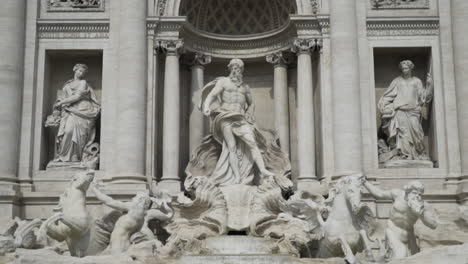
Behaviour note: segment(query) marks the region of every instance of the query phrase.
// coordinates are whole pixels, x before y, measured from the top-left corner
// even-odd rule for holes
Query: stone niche
[[[39,170],[45,170],[49,162],[54,159],[55,142],[55,138],[58,131],[58,127],[45,127],[45,121],[48,116],[52,114],[55,101],[62,95],[62,88],[67,81],[73,79],[74,75],[73,68],[77,63],[88,65],[88,71],[85,77],[89,85],[91,85],[96,95],[98,102],[102,103],[102,84],[103,54],[102,50],[47,50],[45,60],[43,100],[41,127],[42,131],[40,159]],[[95,142],[100,142],[101,123],[99,114],[96,124],[96,135]]]
[[[378,106],[379,101],[394,79],[402,74],[398,64],[402,61],[409,60],[414,63],[413,75],[421,80],[424,88],[426,88],[426,81],[428,72],[433,76],[432,69],[432,64],[431,49],[427,47],[385,47],[383,48],[374,48],[374,73],[375,79],[376,125],[377,141],[386,137],[382,129],[382,118]],[[422,107],[420,120],[424,133],[424,143],[425,151],[434,168],[438,168],[438,158],[436,128],[436,122],[434,112],[433,102],[438,100],[437,95],[433,95],[433,100]],[[379,168],[388,168],[381,159],[379,162]],[[380,154],[381,152],[378,142],[375,142]],[[421,165],[410,165],[407,167],[417,167]]]

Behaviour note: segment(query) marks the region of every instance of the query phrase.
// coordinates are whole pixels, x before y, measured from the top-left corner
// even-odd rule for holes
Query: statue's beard
[[[231,72],[230,77],[229,75],[230,79],[234,82],[241,83],[243,82],[243,77],[242,73],[238,72]]]

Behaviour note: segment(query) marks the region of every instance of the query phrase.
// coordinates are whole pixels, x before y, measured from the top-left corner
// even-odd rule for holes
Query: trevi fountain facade
[[[467,0],[2,0],[0,10],[0,263],[307,263],[392,264],[421,263],[468,264],[468,4]]]

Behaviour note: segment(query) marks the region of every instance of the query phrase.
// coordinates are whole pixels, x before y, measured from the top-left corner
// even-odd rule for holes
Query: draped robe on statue
[[[84,149],[94,142],[96,132],[95,123],[100,110],[100,106],[98,102],[93,88],[87,84],[87,88],[85,92],[81,91],[77,91],[79,85],[72,80],[68,80],[63,88],[64,99],[75,95],[80,92],[81,94],[80,99],[73,103],[63,106],[62,111],[62,117],[60,121],[59,130],[57,136],[57,141],[55,161],[68,162],[75,161],[81,161]]]
[[[389,144],[390,149],[397,149],[399,153],[400,158],[411,160],[424,160],[428,159],[425,149],[424,142],[424,132],[421,123],[421,111],[423,105],[430,102],[432,98],[432,89],[424,89],[421,80],[415,77],[411,77],[407,79],[400,76],[394,79],[379,101],[378,108],[382,116],[382,127],[388,137],[387,143]],[[388,115],[393,108],[394,114]]]
[[[212,119],[211,126],[211,134],[204,138],[201,144],[194,152],[186,170],[187,175],[198,176],[208,176],[214,185],[225,186],[237,184],[250,185],[256,185],[259,179],[255,176],[259,174],[247,144],[257,145],[262,155],[266,168],[277,175],[276,180],[284,180],[285,185],[289,185],[289,181],[285,178],[289,176],[291,168],[288,155],[281,150],[277,143],[277,135],[272,131],[260,131],[251,120],[247,113],[240,113],[221,108],[220,98],[210,106]],[[230,152],[224,139],[223,130],[224,126],[231,126],[234,135],[236,140],[236,152],[238,160],[240,178],[237,178],[230,164],[229,159]],[[203,105],[203,101],[220,78],[219,77],[205,86],[202,91],[202,99],[200,105]],[[240,136],[246,133],[253,133],[255,136],[255,142],[245,142]]]

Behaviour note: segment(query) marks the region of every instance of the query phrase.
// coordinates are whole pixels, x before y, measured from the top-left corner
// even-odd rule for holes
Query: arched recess
[[[320,0],[290,0],[295,2],[296,4],[296,10],[297,14],[302,15],[310,15],[314,14],[314,10],[318,4],[319,4]],[[164,15],[167,16],[179,16],[179,12],[181,4],[181,2],[186,1],[188,0],[158,0],[160,1],[157,1],[165,6]],[[187,1],[192,1],[194,0],[189,0]]]

